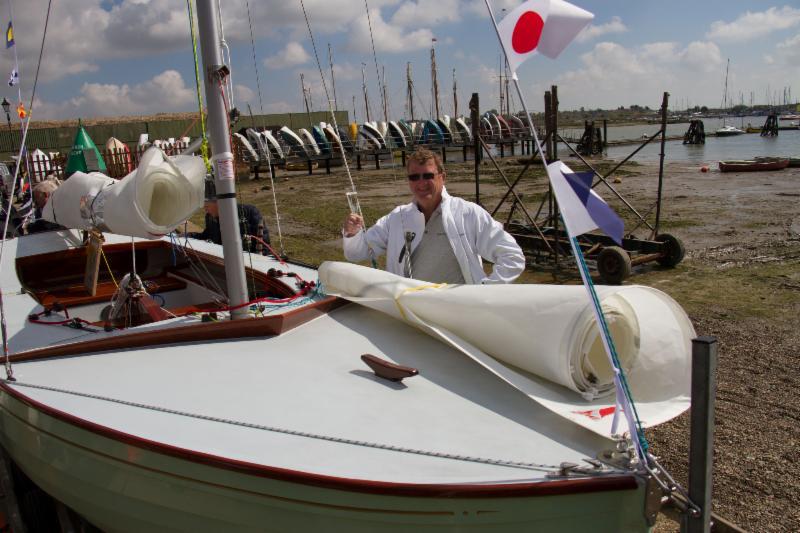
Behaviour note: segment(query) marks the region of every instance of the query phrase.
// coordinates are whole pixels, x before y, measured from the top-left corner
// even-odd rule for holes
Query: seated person
[[[53,192],[57,189],[60,183],[57,179],[47,179],[37,184],[33,189],[33,196],[34,214],[35,220],[27,225],[25,231],[29,234],[64,229],[64,227],[56,223],[51,222],[42,218],[42,210],[49,200]]]
[[[246,237],[246,235],[256,236],[269,245],[270,241],[268,229],[259,210],[254,205],[244,204],[237,204],[239,213],[239,223],[243,249],[247,251],[255,251],[262,248],[265,255],[268,251],[263,244],[253,239]],[[209,241],[222,245],[222,236],[219,215],[219,210],[216,195],[212,194],[207,197],[204,204],[205,216],[205,229],[201,232],[191,232],[186,235],[192,238]]]

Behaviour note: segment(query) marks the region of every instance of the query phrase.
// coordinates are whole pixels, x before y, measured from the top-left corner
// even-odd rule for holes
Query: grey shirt
[[[441,203],[433,213],[425,226],[423,237],[411,255],[412,278],[437,283],[464,284],[465,280],[443,225]]]

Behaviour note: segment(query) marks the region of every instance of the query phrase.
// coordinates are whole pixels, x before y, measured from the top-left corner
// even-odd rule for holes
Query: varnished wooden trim
[[[278,335],[311,320],[347,303],[346,301],[335,297],[328,297],[320,301],[278,315],[238,320],[226,320],[218,322],[206,322],[189,325],[182,325],[116,335],[104,338],[41,348],[15,354],[10,356],[11,362],[19,362],[37,360],[53,357],[110,351],[186,342],[197,342],[238,338],[264,337]]]

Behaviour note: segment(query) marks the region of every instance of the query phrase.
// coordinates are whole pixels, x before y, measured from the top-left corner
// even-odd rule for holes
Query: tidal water
[[[721,119],[703,119],[704,125],[707,136],[705,145],[683,145],[682,140],[667,141],[665,145],[665,161],[683,161],[700,164],[714,164],[720,160],[747,159],[757,156],[789,156],[800,157],[800,130],[780,130],[778,137],[762,137],[758,134],[746,134],[729,137],[716,137],[710,134],[723,124]],[[659,130],[659,125],[644,125],[608,127],[608,140],[638,139],[645,135],[651,136]],[[660,153],[660,143],[657,138],[640,151],[632,158],[636,161],[657,161]],[[610,146],[607,150],[606,157],[617,160],[623,159],[639,145],[631,144],[619,146]],[[749,123],[755,127],[762,127],[766,117],[745,117],[726,120],[726,124],[741,128],[743,122],[745,129]],[[667,124],[667,136],[683,135],[689,127],[689,123]],[[576,136],[581,132],[567,130],[561,135]],[[561,156],[565,149],[560,147]]]

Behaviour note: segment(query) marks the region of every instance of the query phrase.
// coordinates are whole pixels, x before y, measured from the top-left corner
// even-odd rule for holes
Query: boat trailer
[[[545,95],[545,128],[543,145],[548,161],[558,161],[558,143],[562,144],[596,176],[592,188],[602,185],[620,201],[635,219],[635,225],[623,238],[621,246],[605,235],[585,234],[577,239],[585,258],[597,269],[603,282],[614,285],[620,284],[632,274],[634,266],[655,262],[663,267],[672,268],[678,265],[686,255],[684,245],[677,236],[659,232],[662,199],[664,151],[669,93],[664,92],[661,110],[661,128],[645,140],[631,153],[606,173],[601,173],[586,160],[583,155],[558,133],[557,126],[558,98],[557,87],[553,86]],[[573,261],[568,235],[560,220],[559,209],[549,186],[535,213],[531,214],[515,190],[516,186],[532,165],[541,163],[536,156],[519,160],[524,166],[512,184],[482,138],[477,136],[483,148],[482,153],[488,157],[508,189],[496,207],[489,212],[494,217],[505,202],[511,200],[511,208],[504,227],[517,241],[523,250],[530,265],[540,267],[552,266],[557,270],[566,262]],[[646,145],[660,137],[661,147],[657,197],[654,203],[643,213],[636,209],[610,182],[611,176]],[[479,202],[478,187],[480,158],[476,158],[476,196]],[[645,239],[634,237],[634,232],[642,228],[649,234]],[[516,219],[518,209],[523,220]],[[654,211],[655,220],[651,223],[650,216]]]

